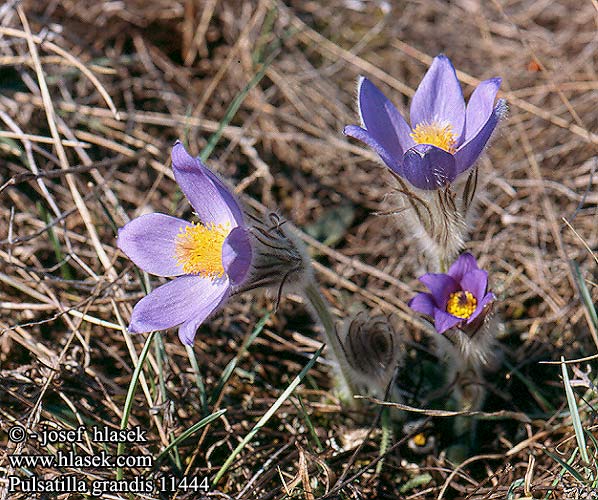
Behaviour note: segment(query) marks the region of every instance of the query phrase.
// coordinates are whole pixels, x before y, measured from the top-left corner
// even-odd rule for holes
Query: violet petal
[[[482,82],[476,87],[471,96],[467,105],[466,111],[465,132],[464,134],[465,140],[468,140],[476,135],[488,120],[494,109],[494,102],[502,80],[501,78],[493,78]]]
[[[435,57],[429,69],[420,83],[412,100],[410,111],[410,120],[412,128],[423,122],[430,123],[447,121],[452,126],[452,130],[457,138],[461,137],[464,128],[465,118],[465,103],[460,84],[457,78],[455,70],[449,59],[443,55]]]
[[[425,314],[429,316],[433,316],[434,310],[436,307],[433,299],[431,294],[425,293],[419,293],[410,300],[408,304],[410,308],[420,313]]]
[[[434,317],[435,327],[438,333],[443,333],[455,326],[463,321],[463,319],[454,316],[440,309],[435,309]]]
[[[191,156],[178,140],[172,150],[172,165],[176,181],[203,223],[225,224],[229,223],[234,227],[243,223],[242,213],[238,203],[232,194],[220,180],[198,159]]]
[[[471,316],[467,321],[467,324],[469,324],[475,320],[479,315],[483,313],[485,307],[493,301],[495,300],[495,296],[491,291],[484,296],[482,300],[478,301],[477,307]]]
[[[477,302],[480,302],[486,292],[488,281],[488,274],[485,270],[475,269],[464,274],[460,281],[460,285],[463,290],[468,291],[475,297]]]
[[[134,219],[118,230],[117,246],[139,267],[150,274],[167,277],[178,276],[184,273],[178,264],[175,255],[175,246],[176,236],[185,228],[192,224],[180,219],[159,213],[150,213]]]
[[[474,165],[487,143],[492,133],[496,127],[500,119],[506,113],[506,102],[500,98],[497,104],[487,121],[474,137],[469,138],[456,152],[455,155],[457,174],[463,173]]]
[[[361,127],[354,125],[349,125],[344,128],[343,133],[346,135],[365,143],[377,153],[388,167],[400,175],[402,175],[402,168],[400,162],[402,157],[395,158],[379,143],[375,140],[369,132]]]
[[[211,304],[207,304],[204,308],[193,314],[192,317],[179,326],[178,333],[179,338],[184,345],[193,345],[194,339],[198,328],[207,318],[211,314],[219,309],[229,298],[229,289],[224,287],[223,292],[220,296],[215,296]]]
[[[436,306],[442,310],[446,310],[447,301],[451,293],[458,291],[460,289],[459,285],[452,277],[445,274],[427,273],[419,278],[419,281],[423,283],[430,291]]]
[[[430,190],[434,190],[440,188],[453,181],[456,176],[455,160],[451,154],[435,146],[424,144],[418,144],[407,151],[403,158],[403,176],[412,184],[419,189]]]
[[[358,105],[361,122],[370,134],[383,148],[396,158],[401,158],[404,152],[415,144],[410,135],[411,129],[396,108],[374,84],[366,78],[360,77],[358,89]]]
[[[215,301],[220,299],[229,287],[228,279],[214,280],[195,275],[186,275],[177,278],[157,288],[137,303],[134,308],[129,329],[129,333],[142,333],[170,328],[185,322],[191,318],[203,314],[208,315],[213,310]]]
[[[464,274],[470,271],[475,269],[479,269],[476,259],[470,253],[466,252],[461,254],[450,267],[447,274],[453,277],[455,281],[460,282]]]
[[[248,232],[244,227],[237,227],[232,230],[227,237],[224,242],[222,250],[222,260],[225,271],[233,285],[239,285],[245,278],[251,264],[252,256],[252,250]]]

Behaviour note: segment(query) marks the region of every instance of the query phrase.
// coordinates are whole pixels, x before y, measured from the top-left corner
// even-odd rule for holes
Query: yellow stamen
[[[427,441],[426,437],[424,433],[420,433],[413,437],[413,442],[416,446],[421,447],[425,445]]]
[[[469,319],[476,309],[477,305],[477,300],[470,291],[459,291],[451,294],[450,295],[447,303],[446,310],[449,314],[462,319]]]
[[[187,274],[196,274],[215,279],[223,276],[225,272],[222,260],[222,250],[223,244],[230,231],[230,224],[223,225],[210,223],[206,225],[199,223],[186,227],[182,232],[177,235],[175,242],[175,256],[178,265],[182,266],[183,272]]]
[[[410,135],[417,144],[428,144],[433,145],[450,153],[454,154],[456,150],[455,146],[457,137],[453,132],[451,124],[444,122],[434,122],[430,123],[422,122],[415,127]]]

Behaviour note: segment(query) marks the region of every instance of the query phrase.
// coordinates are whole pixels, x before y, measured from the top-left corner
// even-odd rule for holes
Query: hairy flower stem
[[[440,273],[446,273],[448,270],[447,259],[444,257],[440,257],[439,260],[439,267]]]
[[[380,474],[382,470],[384,463],[384,457],[388,451],[391,445],[393,435],[392,428],[392,422],[390,412],[391,408],[384,406],[381,410],[381,421],[382,435],[380,445],[379,456],[382,457],[378,463],[376,467],[376,474]]]
[[[353,385],[344,365],[344,355],[342,347],[336,333],[334,322],[328,306],[325,300],[320,293],[314,281],[310,280],[304,287],[304,293],[317,315],[324,329],[324,335],[326,343],[332,351],[332,353],[338,365],[338,370],[341,381],[348,390],[352,396],[358,393]],[[355,400],[352,399],[351,406],[355,406]]]
[[[468,363],[456,382],[454,392],[454,396],[457,401],[461,410],[466,411],[476,411],[480,410],[485,399],[486,391],[482,383],[482,375],[480,370]],[[453,447],[450,453],[451,457],[456,463],[460,463],[474,452],[476,448],[478,421],[470,416],[464,415],[455,417],[453,425],[453,433],[459,444]]]

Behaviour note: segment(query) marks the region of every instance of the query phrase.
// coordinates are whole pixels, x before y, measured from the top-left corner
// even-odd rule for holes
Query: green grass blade
[[[316,452],[321,453],[324,449],[311,420],[301,397],[297,396],[300,406],[300,410],[309,432],[312,439],[316,445]]]
[[[162,340],[162,335],[158,333],[155,337],[154,348],[158,370],[158,375],[160,391],[163,402],[168,402],[168,392],[166,388],[166,383],[164,375],[164,368],[166,357],[166,353],[164,344]],[[182,462],[177,448],[175,447],[172,451],[172,457],[176,467],[180,470],[182,469]],[[169,435],[171,439],[175,438],[170,430]]]
[[[314,364],[320,355],[324,347],[323,344],[314,354],[310,360],[300,373],[291,383],[276,401],[270,409],[264,414],[253,428],[245,437],[233,451],[227,459],[213,480],[212,485],[216,485],[245,446],[252,440],[255,435],[269,420],[276,412],[283,403],[294,391]]]
[[[594,453],[595,455],[598,451],[598,441],[594,435],[593,434],[593,433],[586,429],[583,430],[592,443],[594,447]]]
[[[269,311],[255,326],[251,334],[246,338],[237,354],[228,364],[223,371],[217,386],[213,392],[210,401],[211,405],[215,404],[226,384],[232,375],[238,363],[249,347],[258,335],[260,334],[270,317]]]
[[[507,492],[506,500],[513,500],[516,498],[515,495],[515,489],[525,484],[525,479],[521,478],[514,481],[511,484],[508,491]]]
[[[576,262],[572,262],[572,266],[574,270],[576,280],[579,288],[581,298],[584,306],[587,310],[589,314],[593,324],[596,330],[598,330],[598,315],[596,311],[595,307],[585,281],[582,275],[579,267]]]
[[[221,137],[225,127],[228,126],[240,107],[248,93],[262,80],[269,66],[274,60],[278,53],[275,49],[264,62],[261,68],[250,81],[234,99],[229,106],[225,115],[221,121],[217,130],[210,137],[207,144],[200,154],[201,161],[206,161],[210,156]]]
[[[592,454],[592,458],[593,460],[592,464],[594,471],[592,475],[594,479],[592,483],[592,488],[596,488],[598,485],[598,465],[596,462],[596,458],[598,451],[598,441],[591,431],[584,429],[585,433],[593,444],[594,450]]]
[[[566,365],[564,362],[564,357],[561,356],[561,366],[563,379],[567,401],[578,446],[580,451],[580,455],[585,464],[589,464],[589,460],[584,433],[575,397],[570,382]]]
[[[116,222],[110,211],[100,196],[95,196],[94,199],[101,207],[103,212],[106,217],[111,228],[115,236],[118,234],[119,225]]]
[[[124,405],[120,429],[126,429],[127,427],[129,418],[136,390],[143,367],[151,346],[152,346],[156,332],[153,332],[147,337],[131,379]],[[117,448],[117,456],[123,454],[125,446],[125,442],[119,442]],[[123,478],[123,469],[119,467],[116,472],[117,481]]]
[[[255,44],[255,48],[252,54],[252,60],[254,64],[258,64],[262,59],[264,50],[268,42],[268,40],[273,33],[276,20],[278,13],[278,8],[274,7],[269,9],[265,17],[260,34]]]
[[[567,470],[563,468],[559,472],[556,478],[552,481],[551,486],[552,488],[556,488],[560,483],[564,474]],[[571,456],[566,464],[570,464],[574,463],[576,457],[579,449],[575,448]],[[554,491],[555,490],[548,490],[543,500],[548,500]]]
[[[186,345],[185,347],[189,361],[194,372],[196,385],[198,389],[199,393],[200,403],[200,410],[202,415],[207,415],[208,411],[208,407],[207,398],[205,387],[199,366],[192,346]]]
[[[158,462],[164,458],[170,451],[180,443],[195,433],[199,430],[218,418],[222,415],[228,410],[222,409],[208,416],[197,422],[190,427],[173,440],[167,447],[162,450],[156,458],[156,462]]]
[[[61,244],[52,225],[53,220],[50,214],[41,202],[37,202],[36,205],[40,214],[40,219],[45,221],[48,227],[47,232],[52,245],[57,263],[60,264],[60,269],[62,276],[65,280],[73,280],[73,274],[69,265],[62,251]]]
[[[577,480],[580,484],[585,484],[585,480],[582,475],[569,464],[563,460],[557,455],[552,453],[547,450],[544,452],[556,462],[558,463]]]

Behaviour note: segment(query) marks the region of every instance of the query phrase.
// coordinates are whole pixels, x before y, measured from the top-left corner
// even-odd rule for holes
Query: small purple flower
[[[494,107],[495,98],[501,83],[501,78],[494,78],[481,82],[472,94],[467,107],[453,65],[445,55],[438,55],[434,60],[419,86],[412,100],[410,111],[411,127],[394,106],[368,78],[360,77],[358,91],[358,105],[362,126],[350,125],[345,127],[344,133],[369,145],[381,158],[389,168],[419,189],[434,190],[451,183],[457,176],[471,168],[480,155],[499,121],[506,111],[506,102],[501,98]]]
[[[447,274],[440,274],[428,273],[418,279],[429,289],[431,293],[419,293],[409,302],[409,306],[416,311],[428,315],[434,319],[436,331],[443,333],[452,328],[463,323],[468,325],[478,318],[483,319],[483,314],[488,311],[487,307],[495,298],[493,293],[487,291],[488,276],[486,271],[479,269],[475,258],[469,253],[463,253],[450,267]]]
[[[198,327],[208,316],[225,303],[234,287],[241,285],[246,280],[252,259],[252,248],[240,206],[229,190],[200,160],[190,156],[181,143],[177,141],[172,149],[172,164],[175,178],[181,189],[190,202],[201,222],[195,224],[160,213],[153,213],[138,217],[118,230],[118,247],[137,265],[146,272],[160,276],[177,278],[154,290],[135,305],[128,332],[141,333],[170,328],[179,325],[179,337],[184,344],[192,345]]]

